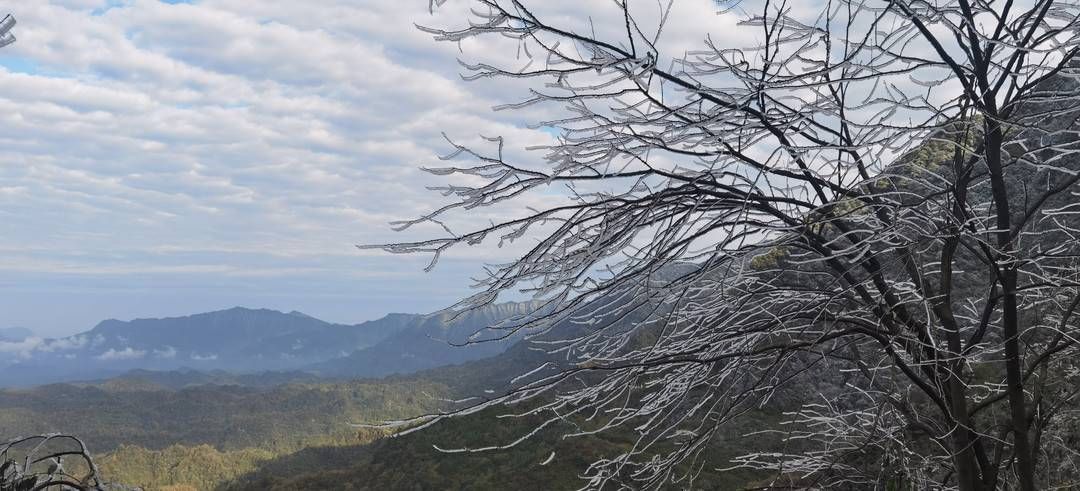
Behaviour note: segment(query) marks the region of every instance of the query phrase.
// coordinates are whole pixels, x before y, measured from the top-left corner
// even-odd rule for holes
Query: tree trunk
[[[1014,447],[1015,467],[1021,491],[1035,491],[1033,458],[1028,438],[1026,402],[1023,385],[1023,377],[1018,335],[1020,331],[1016,290],[1017,284],[1017,269],[1015,245],[1011,238],[1011,218],[1002,160],[1003,131],[999,122],[994,119],[994,115],[988,115],[985,119],[986,161],[990,175],[992,192],[996,211],[997,245],[1003,257],[999,265],[1003,291],[1002,304],[1003,311],[1002,322],[1005,350],[1006,379]]]

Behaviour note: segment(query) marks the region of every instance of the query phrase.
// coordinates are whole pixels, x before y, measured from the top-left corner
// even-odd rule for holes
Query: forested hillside
[[[222,372],[173,371],[134,371],[118,378],[80,384],[56,384],[26,389],[0,389],[0,433],[59,431],[82,435],[97,455],[104,476],[110,480],[156,489],[179,484],[201,489],[399,489],[490,488],[511,485],[528,489],[577,489],[582,484],[579,476],[596,458],[634,446],[632,434],[614,433],[565,439],[561,435],[589,424],[579,419],[557,425],[507,451],[446,454],[434,449],[502,445],[522,437],[544,418],[537,415],[523,418],[495,418],[513,408],[494,408],[469,416],[450,419],[424,431],[392,439],[384,430],[356,428],[349,424],[411,417],[455,407],[446,400],[506,390],[516,377],[541,365],[558,366],[558,358],[520,343],[495,356],[462,364],[435,368],[413,374],[338,382],[321,381],[301,372],[238,376]],[[780,416],[776,408],[754,416],[713,446],[713,466],[763,440],[759,437],[741,439],[745,433],[774,424]],[[723,487],[746,482],[759,474],[740,472],[717,474],[707,472],[700,482]]]
[[[397,382],[361,381],[332,384],[289,384],[267,389],[237,386],[198,386],[177,390],[129,382],[84,387],[62,384],[26,389],[0,389],[0,434],[7,435],[59,432],[81,435],[95,452],[108,452],[125,443],[158,449],[174,444],[209,444],[225,450],[257,446],[276,451],[331,438],[342,439],[352,434],[349,423],[400,417],[438,409],[439,399],[447,390],[445,386],[418,380]]]
[[[478,448],[509,443],[531,431],[543,419],[538,416],[511,419],[497,418],[506,409],[498,409],[444,422],[424,431],[397,438],[385,438],[364,446],[309,449],[259,465],[256,471],[229,485],[226,489],[255,491],[260,489],[287,490],[355,489],[374,490],[397,489],[407,490],[436,489],[523,489],[574,490],[582,487],[582,474],[596,459],[634,447],[635,435],[625,432],[615,432],[564,439],[563,435],[589,426],[581,418],[550,427],[519,445],[507,449],[482,452],[445,453],[436,449]],[[741,433],[775,425],[779,415],[762,412],[745,420],[738,431],[712,442],[707,467],[727,466],[726,458],[734,457],[749,448],[763,448],[778,441],[775,436],[746,437]],[[708,469],[694,480],[694,489],[737,489],[763,477],[761,473],[739,471],[720,473]]]
[[[0,436],[56,432],[80,435],[95,454],[103,456],[101,467],[109,480],[139,485],[192,484],[201,489],[252,470],[255,463],[311,446],[356,444],[372,439],[380,433],[358,431],[349,424],[410,416],[439,409],[448,390],[444,385],[418,380],[389,382],[361,381],[330,384],[289,384],[266,389],[233,385],[203,385],[176,390],[132,380],[110,381],[100,386],[49,385],[30,389],[0,389]]]
[[[447,399],[502,384],[538,358],[519,346],[514,354],[454,367],[437,368],[417,375],[398,375],[383,379],[334,380],[325,366],[321,374],[310,371],[239,373],[223,370],[163,370],[132,369],[117,377],[93,381],[0,389],[0,437],[55,432],[79,435],[101,459],[101,468],[110,480],[144,486],[189,485],[205,490],[256,470],[261,463],[308,448],[347,448],[383,436],[385,431],[356,429],[350,423],[368,423],[414,416],[448,408]],[[376,336],[376,349],[362,350],[333,364],[333,376],[410,372],[501,353],[520,336],[463,348],[453,346],[483,328],[531,311],[526,304],[501,304],[463,316],[394,314],[356,327],[330,325],[302,314],[240,309],[174,319],[104,322],[84,337],[111,340],[145,351],[168,341],[186,351],[197,343],[210,347],[218,340],[231,339],[219,349],[232,345],[251,352],[253,346],[298,343],[312,348],[314,336],[330,340],[350,336],[346,343],[325,342],[326,349],[338,349],[364,341],[356,336]],[[82,351],[107,349],[103,343],[76,346]],[[332,458],[317,464],[344,466],[346,462]]]

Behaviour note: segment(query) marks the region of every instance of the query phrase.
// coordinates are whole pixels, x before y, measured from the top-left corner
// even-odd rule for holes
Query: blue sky
[[[451,254],[434,273],[422,272],[427,259],[356,250],[353,245],[431,236],[432,228],[395,234],[387,222],[415,216],[445,202],[424,187],[436,183],[417,169],[448,149],[440,134],[477,142],[480,134],[505,136],[514,159],[536,162],[540,156],[523,148],[552,141],[552,131],[527,129],[530,123],[558,115],[557,108],[536,108],[517,113],[491,111],[491,107],[527,96],[522,84],[461,82],[456,58],[482,56],[512,61],[514,52],[474,44],[438,44],[413,25],[463,21],[468,1],[450,2],[432,17],[426,1],[173,0],[46,0],[0,3],[16,16],[18,42],[0,51],[0,326],[24,326],[51,337],[86,330],[102,319],[180,315],[239,305],[301,311],[332,321],[357,322],[393,311],[424,312],[444,307],[468,292],[469,279],[483,262],[509,259],[514,251],[479,247]],[[730,28],[730,21],[718,22],[712,1],[692,0],[673,15],[674,47],[695,45],[707,30]],[[499,209],[463,216],[455,226],[498,218]],[[581,19],[581,3],[566,2],[566,14]]]

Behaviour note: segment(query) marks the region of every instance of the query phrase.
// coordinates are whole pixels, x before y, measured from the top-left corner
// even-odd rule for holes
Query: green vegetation
[[[975,146],[979,144],[982,117],[977,117],[951,124],[927,138],[916,147],[905,154],[889,169],[873,181],[874,188],[879,190],[904,188],[914,182],[913,178],[928,174],[947,174],[951,172],[951,164],[958,146],[958,140],[962,142],[962,148],[967,156]]]
[[[517,447],[495,452],[445,454],[433,448],[473,447],[507,443],[525,434],[539,422],[536,418],[494,418],[504,407],[446,421],[423,431],[390,439],[383,431],[355,429],[348,424],[413,416],[442,407],[444,398],[496,390],[515,376],[549,360],[543,354],[519,345],[496,357],[411,375],[335,383],[293,383],[271,387],[230,385],[201,385],[174,389],[160,380],[134,377],[81,386],[61,384],[22,390],[0,390],[0,436],[45,431],[65,431],[83,436],[97,455],[102,474],[107,480],[141,486],[148,491],[178,491],[232,489],[322,490],[327,489],[528,489],[578,489],[583,483],[580,477],[594,460],[631,447],[634,435],[626,431],[563,439],[571,423],[553,426]],[[694,487],[730,489],[765,476],[747,472],[712,472],[733,456],[767,444],[771,439],[758,436],[748,439],[740,436],[755,429],[775,425],[776,416],[756,411],[729,434],[712,442],[709,464]]]
[[[182,486],[200,490],[214,489],[219,484],[255,470],[258,463],[268,461],[276,455],[271,451],[252,448],[222,452],[206,444],[194,446],[173,445],[161,450],[149,450],[136,446],[123,445],[113,452],[96,460],[101,473],[119,482],[138,485],[150,490]]]
[[[545,489],[550,490],[579,489],[583,483],[581,476],[591,463],[602,457],[609,457],[632,446],[634,434],[627,431],[613,431],[595,435],[565,439],[561,436],[581,427],[567,423],[552,426],[520,445],[498,451],[446,453],[435,449],[474,448],[502,444],[515,440],[535,427],[541,420],[536,417],[498,419],[498,424],[492,424],[498,414],[505,412],[506,408],[497,408],[468,416],[445,421],[430,428],[398,438],[386,438],[369,445],[337,448],[308,449],[286,457],[262,463],[257,471],[225,487],[231,490],[309,490],[340,489],[371,490],[394,489]],[[775,423],[777,417],[766,411],[752,416],[742,423],[742,430],[713,441],[710,450],[711,463],[694,483],[696,489],[736,489],[753,480],[762,478],[761,473],[738,471],[719,473],[714,468],[728,465],[725,460],[751,448],[761,448],[775,437],[744,437],[743,432]]]
[[[750,266],[757,270],[762,270],[778,266],[780,261],[788,256],[788,251],[786,247],[782,246],[777,246],[770,249],[766,252],[753,257],[750,261]]]
[[[0,436],[25,431],[63,430],[83,434],[96,452],[102,475],[109,480],[143,487],[148,491],[179,491],[229,489],[323,490],[334,489],[578,489],[583,483],[580,477],[592,461],[633,445],[632,434],[619,432],[563,440],[570,424],[552,427],[517,447],[495,452],[445,454],[435,450],[435,445],[445,448],[485,446],[513,441],[540,421],[535,418],[493,420],[501,408],[443,422],[423,431],[392,439],[379,430],[357,430],[346,423],[404,417],[430,411],[441,405],[440,397],[491,386],[494,374],[520,373],[532,355],[525,350],[518,354],[427,372],[417,376],[337,383],[284,385],[269,389],[235,386],[202,386],[173,390],[139,381],[111,381],[95,386],[54,385],[25,390],[0,390]],[[754,447],[738,436],[774,419],[760,412],[729,437],[717,439],[709,453],[719,468],[728,457]],[[745,472],[705,472],[697,483],[699,487],[728,489],[762,476]],[[768,440],[754,437],[756,446]]]
[[[82,387],[60,384],[22,390],[0,390],[0,436],[54,432],[79,435],[97,452],[109,452],[125,444],[159,450],[174,444],[191,445],[208,444],[225,451],[257,447],[280,453],[308,445],[351,439],[353,432],[348,423],[389,419],[431,411],[440,406],[439,398],[447,394],[447,386],[420,380],[401,380],[395,382],[361,381],[327,384],[289,384],[269,389],[235,386],[201,386],[175,390],[131,390],[117,391],[95,386]]]
[[[916,173],[921,170],[929,172],[937,172],[940,167],[952,161],[956,148],[956,143],[942,138],[932,138],[927,140],[917,148],[907,155],[901,160],[900,164],[910,167]]]
[[[357,432],[348,423],[412,416],[437,409],[448,390],[445,385],[419,380],[400,379],[392,382],[368,381],[314,384],[290,384],[269,389],[235,386],[201,386],[172,390],[134,381],[111,381],[98,386],[53,385],[21,390],[0,390],[0,439],[23,434],[62,432],[82,436],[100,460],[103,474],[108,480],[160,490],[169,485],[185,485],[210,490],[217,484],[254,470],[257,463],[313,446],[343,446],[369,442],[382,435],[377,432]]]

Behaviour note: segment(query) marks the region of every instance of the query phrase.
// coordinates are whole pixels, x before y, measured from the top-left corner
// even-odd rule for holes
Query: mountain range
[[[503,303],[456,315],[444,312],[410,320],[405,326],[391,333],[373,346],[359,349],[346,356],[315,364],[305,368],[321,375],[338,378],[379,377],[397,373],[408,373],[448,365],[457,364],[498,355],[522,338],[521,334],[496,339],[499,333],[481,334],[480,339],[474,339],[478,331],[507,320],[527,317],[535,310],[536,305],[529,303]]]
[[[27,336],[26,330],[0,331],[0,352],[9,354],[6,360],[0,358],[0,386],[22,386],[113,377],[134,370],[200,372],[228,372],[234,375],[267,372],[297,372],[303,375],[280,374],[281,378],[292,379],[319,375],[329,377],[371,377],[403,373],[467,361],[499,354],[522,336],[460,346],[475,333],[508,318],[529,314],[530,304],[505,303],[453,316],[444,312],[429,314],[389,314],[379,319],[352,325],[329,323],[296,311],[286,313],[267,309],[235,308],[180,317],[102,321],[90,330],[64,338],[44,339]],[[173,378],[190,379],[190,374]]]
[[[7,342],[18,342],[34,336],[34,333],[28,329],[20,327],[11,327],[7,328],[0,328],[0,342],[6,341]]]

